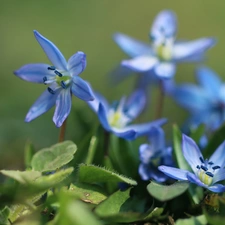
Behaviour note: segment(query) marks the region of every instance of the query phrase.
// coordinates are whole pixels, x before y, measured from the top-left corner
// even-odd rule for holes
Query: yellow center
[[[109,118],[109,122],[110,126],[119,128],[123,127],[122,121],[121,120],[122,114],[120,112],[116,111],[116,112],[112,114]]]
[[[198,176],[201,181],[205,184],[209,186],[210,185],[212,184],[213,179],[214,178],[210,176],[205,173],[205,171],[201,170],[198,171]]]
[[[172,58],[172,49],[170,45],[162,44],[161,44],[157,46],[156,49],[156,53],[160,60],[165,61],[170,61]]]

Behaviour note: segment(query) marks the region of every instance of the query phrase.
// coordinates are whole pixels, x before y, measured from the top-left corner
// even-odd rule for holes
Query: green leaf
[[[67,192],[74,193],[79,196],[82,201],[93,204],[98,204],[107,198],[107,196],[104,190],[100,186],[88,184],[82,183],[74,183],[76,184],[71,184]]]
[[[181,181],[183,182],[177,182],[171,185],[163,185],[156,183],[152,181],[147,187],[148,192],[154,197],[158,200],[161,201],[167,201],[172,199],[180,195],[185,192],[188,188],[189,187],[189,183],[187,182]]]
[[[214,132],[212,137],[209,139],[209,143],[208,144],[204,150],[204,157],[209,159],[212,154],[217,148],[225,139],[225,124],[223,124],[219,129]]]
[[[67,164],[72,160],[77,149],[76,145],[71,141],[64,141],[66,142],[59,143],[49,148],[46,148],[39,151],[33,156],[31,163],[32,168],[37,171],[44,172],[53,171]]]
[[[137,185],[137,182],[131,179],[124,176],[111,171],[104,168],[92,165],[80,164],[79,169],[79,173],[78,175],[81,182],[89,183],[104,182],[124,182],[131,185]]]
[[[89,146],[88,151],[87,157],[85,162],[87,163],[85,164],[91,164],[93,161],[96,150],[98,143],[99,140],[98,140],[97,136],[92,136],[92,138],[91,138]]]
[[[176,225],[204,225],[208,224],[206,219],[204,215],[200,215],[202,216],[193,217],[186,219],[178,219],[175,224]]]
[[[149,221],[156,220],[160,217],[164,210],[163,208],[159,208],[157,207],[153,209],[144,219],[145,221]]]
[[[10,209],[6,206],[1,210],[0,211],[0,224],[3,225],[9,225],[10,224],[8,218],[10,213]]]
[[[27,141],[25,145],[24,155],[25,167],[27,168],[31,168],[31,161],[35,152],[35,150],[33,144],[29,141]]]
[[[108,221],[118,222],[122,223],[123,222],[132,222],[137,221],[141,218],[141,214],[138,212],[134,212],[129,209],[129,204],[127,204],[130,197],[130,189],[129,189],[125,191],[120,191],[120,190],[114,193],[96,207],[94,212],[101,218],[102,218]]]

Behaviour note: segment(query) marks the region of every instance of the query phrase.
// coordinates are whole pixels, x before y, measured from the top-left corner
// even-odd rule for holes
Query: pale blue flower
[[[161,119],[151,122],[139,124],[129,124],[140,114],[144,108],[146,103],[146,97],[144,91],[140,90],[136,90],[127,100],[124,96],[119,102],[115,102],[110,106],[106,100],[102,95],[95,93],[95,100],[91,102],[88,102],[89,105],[98,116],[101,124],[106,131],[114,133],[117,136],[123,138],[127,140],[132,140],[142,135],[146,135],[153,126],[160,126],[166,122],[166,119]]]
[[[212,131],[218,128],[225,120],[225,85],[217,75],[215,72],[206,67],[197,68],[196,77],[200,85],[199,86],[192,84],[185,84],[177,85],[172,92],[172,96],[177,103],[189,111],[191,115],[186,124],[186,126],[197,127],[199,124],[204,123],[207,130]]]
[[[190,166],[194,173],[192,173],[186,170],[165,166],[159,166],[159,170],[161,171],[170,177],[175,178],[173,179],[188,181],[197,185],[208,189],[213,192],[219,193],[220,192],[225,192],[225,185],[216,183],[225,179],[225,167],[224,169],[225,163],[225,141],[220,145],[209,159],[204,160],[201,152],[196,144],[192,139],[187,136],[183,134],[182,150],[184,157]]]
[[[150,72],[153,75],[155,75],[160,78],[171,78],[175,74],[176,70],[176,64],[180,62],[189,62],[198,61],[202,60],[207,49],[211,48],[215,43],[215,38],[202,38],[191,41],[176,41],[177,21],[176,16],[173,11],[168,10],[164,10],[159,13],[154,21],[149,35],[152,42],[151,45],[135,39],[119,32],[114,35],[114,40],[124,52],[128,54],[132,59],[128,60],[123,60],[121,65],[135,72],[146,73]],[[121,76],[125,76],[129,74],[129,70],[125,70],[125,75],[121,74]]]
[[[43,49],[50,61],[51,61],[52,65],[44,64],[28,64],[21,67],[21,68],[14,72],[14,74],[24,80],[31,82],[37,83],[41,83],[49,86],[45,92],[40,96],[32,106],[28,112],[25,119],[26,122],[29,122],[41,115],[47,111],[55,105],[56,105],[55,112],[53,118],[54,123],[58,127],[60,127],[68,116],[70,112],[71,108],[71,94],[73,94],[77,97],[85,101],[92,101],[94,98],[92,91],[88,83],[82,79],[78,75],[84,70],[86,66],[86,55],[82,52],[78,52],[69,58],[68,63],[60,51],[53,43],[36,31],[34,31],[35,37]]]
[[[142,144],[139,148],[140,165],[139,166],[139,173],[143,181],[144,180],[150,180],[152,179],[157,181],[158,182],[163,182],[167,180],[169,176],[167,176],[159,170],[158,171],[158,166],[163,165],[171,166],[173,165],[172,154],[172,148],[170,147],[166,147],[165,142],[165,135],[163,129],[160,127],[152,127],[149,132],[148,135],[148,139],[150,143],[151,144]]]

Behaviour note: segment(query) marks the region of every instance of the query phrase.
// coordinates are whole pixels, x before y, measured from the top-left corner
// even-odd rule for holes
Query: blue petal
[[[142,144],[139,148],[139,157],[141,162],[145,164],[146,164],[150,163],[151,158],[154,154],[156,152],[153,152],[151,146],[147,144]]]
[[[68,69],[71,75],[74,76],[79,75],[86,67],[86,56],[83,52],[79,51],[77,53],[70,57],[70,59],[68,61]]]
[[[154,71],[157,76],[163,78],[169,78],[173,77],[176,72],[176,67],[174,63],[168,62],[161,62],[155,66]]]
[[[152,127],[155,126],[160,126],[166,123],[167,119],[163,118],[164,119],[160,119],[152,122],[140,124],[136,124],[127,126],[126,129],[128,129],[136,131],[136,138],[143,135],[147,135]]]
[[[172,167],[164,166],[159,166],[158,169],[165,174],[170,177],[177,180],[188,180],[187,175],[190,172],[188,171]]]
[[[156,17],[154,21],[152,26],[150,35],[152,39],[153,42],[156,41],[166,38],[174,37],[176,35],[177,25],[176,16],[174,12],[169,10],[163,10],[165,11],[161,11]]]
[[[221,184],[214,184],[216,185],[209,186],[208,189],[213,192],[218,193],[220,193],[225,192],[225,186]]]
[[[62,89],[59,94],[56,101],[56,105],[55,112],[53,117],[53,121],[57,127],[61,127],[63,123],[68,116],[70,112],[71,108],[71,98],[70,89],[68,88],[66,89]]]
[[[131,69],[132,70],[136,72],[145,72],[150,70],[154,68],[158,63],[158,59],[156,57],[146,56],[138,56],[138,57],[128,60],[123,60],[121,65]]]
[[[107,112],[103,105],[101,103],[99,104],[98,115],[100,122],[105,130],[110,131],[111,131],[111,128],[108,122],[107,116]]]
[[[206,92],[202,89],[194,85],[190,84],[183,84],[185,85],[180,85],[174,88],[173,93],[172,92],[173,97],[178,104],[192,112],[203,112],[208,110],[211,106],[209,97]]]
[[[203,38],[192,41],[177,43],[174,46],[173,59],[177,61],[193,61],[193,58],[195,61],[197,56],[200,59],[207,49],[211,48],[216,42],[217,41],[213,38]]]
[[[210,158],[209,161],[211,161],[216,165],[220,166],[222,169],[225,165],[225,141],[224,141],[216,150]]]
[[[56,68],[62,70],[67,71],[67,64],[66,60],[58,48],[50,41],[39,33],[38,31],[34,30],[34,33],[35,37],[43,49],[49,59]]]
[[[119,46],[123,51],[131,57],[135,57],[143,55],[150,55],[152,54],[152,50],[151,49],[150,44],[145,43],[128,36],[124,34],[120,33],[115,33],[113,37],[114,40]]]
[[[98,112],[99,104],[100,103],[101,103],[107,112],[109,110],[109,106],[107,100],[100,94],[96,92],[94,94],[94,99],[93,101],[89,101],[87,102],[88,104],[96,114]]]
[[[150,129],[148,138],[150,143],[151,143],[152,148],[155,150],[163,150],[165,147],[165,136],[164,132],[162,128],[158,126],[155,126]]]
[[[49,93],[49,92],[47,89],[36,101],[29,110],[24,121],[29,122],[33,120],[39,116],[46,112],[55,105],[56,100],[58,95],[58,92],[54,94]]]
[[[202,164],[201,160],[199,159],[202,158],[203,160],[203,157],[198,147],[194,141],[189,137],[183,134],[182,137],[182,150],[185,158],[188,163],[191,167],[194,172],[196,173],[199,170],[195,167]]]
[[[215,183],[219,181],[225,180],[225,169],[223,168],[222,168],[218,170],[219,171],[215,173],[213,179],[213,183]]]
[[[90,101],[94,100],[94,95],[90,86],[88,83],[78,76],[74,76],[73,78],[73,82],[71,90],[74,95],[82,100],[86,101]]]
[[[112,127],[111,130],[115,135],[126,140],[134,140],[136,137],[136,131],[125,128],[123,129],[119,129]]]
[[[195,174],[188,172],[187,175],[187,177],[190,182],[202,187],[206,188],[210,187],[206,185],[202,182],[201,181]]]
[[[22,79],[30,82],[39,83],[43,83],[43,78],[50,75],[55,76],[55,74],[51,73],[52,72],[47,69],[50,66],[46,64],[28,64],[21,67],[21,68],[15,71],[14,72],[15,75]]]
[[[146,95],[144,91],[139,89],[132,93],[132,94],[128,99],[125,104],[126,115],[131,118],[132,118],[132,120],[136,118],[143,110],[146,105]]]
[[[206,67],[201,67],[197,69],[196,78],[197,76],[198,81],[203,88],[213,97],[217,98],[219,97],[219,93],[222,83],[220,79],[215,72]]]

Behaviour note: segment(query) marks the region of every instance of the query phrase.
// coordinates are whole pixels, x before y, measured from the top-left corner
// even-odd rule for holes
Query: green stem
[[[66,118],[62,125],[60,129],[59,137],[58,142],[63,142],[65,138],[66,124],[67,119]]]
[[[108,157],[109,153],[109,149],[110,139],[110,133],[109,132],[105,130],[104,133],[104,144],[103,142],[104,156],[107,157]]]
[[[163,113],[164,97],[165,95],[164,94],[163,85],[163,81],[161,79],[159,82],[159,93],[157,97],[157,104],[158,102],[156,109],[155,119],[157,119],[161,118]]]

